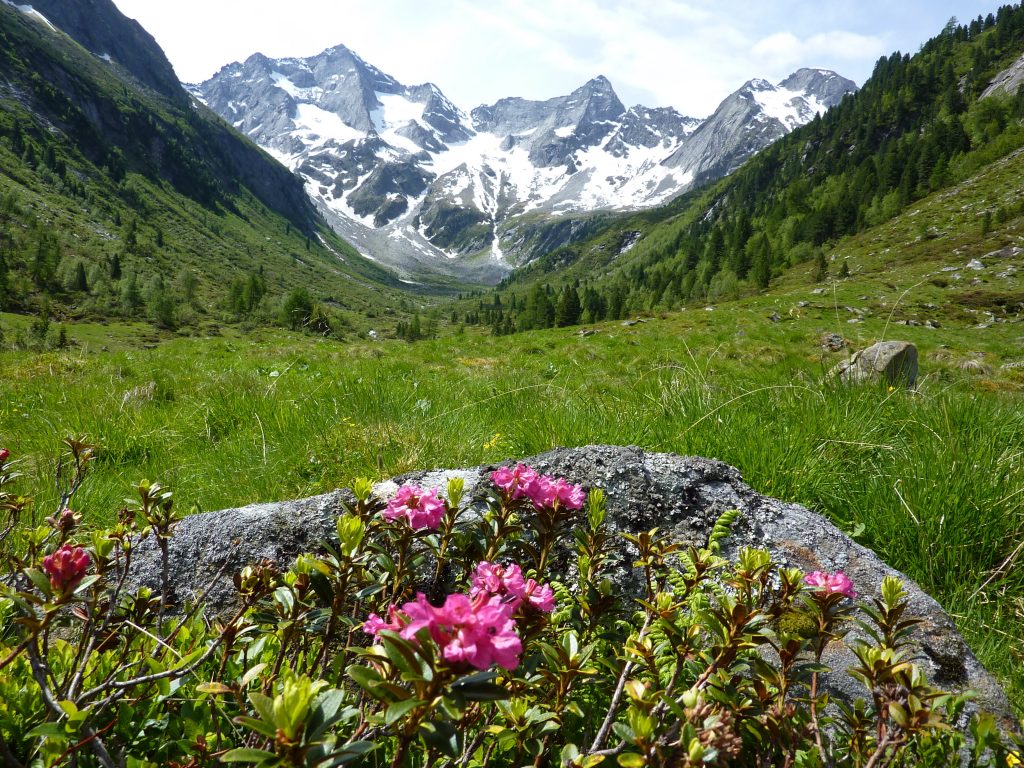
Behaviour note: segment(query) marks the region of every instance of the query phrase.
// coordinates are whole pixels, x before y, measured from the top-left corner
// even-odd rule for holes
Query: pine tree
[[[80,259],[76,264],[74,277],[73,280],[73,290],[81,292],[87,292],[89,288],[85,267],[83,262]]]
[[[554,323],[557,327],[564,327],[576,325],[579,321],[581,313],[581,306],[579,296],[574,286],[566,286],[562,291],[555,314]]]
[[[816,283],[824,282],[828,274],[828,267],[826,258],[822,250],[818,248],[815,260],[813,278]]]
[[[406,334],[406,339],[409,341],[416,341],[422,338],[421,322],[420,317],[418,312],[415,312],[408,326]]]

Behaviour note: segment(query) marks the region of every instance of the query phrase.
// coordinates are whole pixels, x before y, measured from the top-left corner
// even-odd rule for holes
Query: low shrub
[[[88,529],[70,506],[95,452],[84,440],[68,440],[58,471],[61,507],[44,521],[15,490],[18,463],[0,449],[0,764],[7,766],[209,766],[229,762],[265,766],[718,766],[884,766],[1017,766],[1022,745],[983,714],[965,732],[956,728],[968,699],[932,689],[911,657],[906,593],[897,579],[887,577],[879,595],[859,597],[844,573],[805,573],[778,565],[765,550],[745,549],[731,562],[720,551],[738,512],[722,515],[704,547],[682,547],[655,530],[627,537],[634,561],[616,562],[601,490],[585,490],[522,465],[496,471],[488,499],[464,504],[462,480],[450,480],[445,491],[403,485],[390,500],[377,499],[368,480],[355,483],[353,504],[336,520],[336,538],[283,571],[270,562],[254,563],[233,575],[239,602],[217,616],[202,604],[169,605],[167,575],[156,587],[130,586],[138,542],[151,535],[165,564],[178,517],[170,490],[144,481],[110,530]],[[849,642],[859,663],[848,672],[864,684],[865,697],[854,703],[830,702],[819,683],[825,646],[842,642],[856,623],[868,639]],[[632,568],[639,592],[632,597],[610,574]]]

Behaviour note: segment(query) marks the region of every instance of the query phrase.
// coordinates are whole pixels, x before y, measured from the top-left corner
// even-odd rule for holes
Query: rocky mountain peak
[[[857,91],[857,86],[853,81],[843,77],[831,70],[810,68],[801,68],[779,83],[780,88],[804,93],[814,97],[824,106],[830,108],[837,105],[845,95]]]
[[[361,250],[411,274],[438,271],[460,277],[494,279],[536,254],[530,248],[554,249],[572,237],[573,227],[559,227],[560,217],[657,205],[689,189],[695,183],[727,174],[751,155],[824,109],[849,82],[821,70],[801,70],[779,85],[754,78],[725,100],[713,116],[701,122],[669,107],[624,106],[607,76],[597,75],[567,94],[540,100],[510,97],[476,107],[466,116],[434,83],[406,86],[340,45],[311,58],[277,59],[253,56],[241,65],[230,65],[196,89],[211,107],[301,175],[308,190],[335,228]],[[538,237],[530,233],[538,221],[563,235]]]

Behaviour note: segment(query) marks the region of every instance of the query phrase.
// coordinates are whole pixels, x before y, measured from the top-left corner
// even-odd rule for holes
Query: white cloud
[[[740,0],[433,0],[286,0],[114,0],[125,14],[138,18],[164,48],[180,76],[187,81],[205,80],[223,65],[259,51],[271,56],[307,56],[340,43],[408,85],[431,80],[464,109],[513,95],[539,99],[565,94],[600,73],[608,77],[626,105],[670,106],[697,117],[710,113],[722,98],[753,76],[779,80],[800,66],[829,67],[862,83],[879,56],[897,48],[912,52],[954,13],[964,19],[988,10],[991,0],[876,0],[813,2],[806,0],[767,0],[754,4]]]
[[[803,66],[816,66],[819,59],[826,57],[830,60],[854,62],[869,58],[873,60],[887,51],[882,37],[864,35],[841,30],[830,30],[813,34],[802,40],[790,32],[779,32],[760,39],[750,50],[756,60],[778,71],[778,67],[787,68]]]

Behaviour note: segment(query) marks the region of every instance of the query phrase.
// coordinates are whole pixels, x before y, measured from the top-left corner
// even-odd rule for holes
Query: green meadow
[[[944,317],[941,329],[893,325],[893,312],[867,311],[860,323],[848,324],[840,283],[816,295],[807,284],[751,300],[622,323],[536,332],[498,338],[449,328],[441,339],[410,344],[391,340],[348,344],[274,330],[200,338],[147,335],[129,326],[69,326],[73,346],[61,352],[0,352],[0,440],[18,457],[40,513],[51,513],[57,501],[53,478],[62,437],[85,435],[99,446],[92,474],[72,505],[94,524],[109,522],[139,479],[159,480],[175,489],[177,504],[194,511],[310,495],[348,484],[356,477],[383,478],[417,468],[473,465],[534,454],[558,446],[610,443],[714,457],[738,467],[758,491],[815,508],[922,585],[948,609],[977,653],[1007,686],[1018,707],[1024,707],[1024,644],[1018,630],[1024,611],[1024,579],[1018,559],[1024,537],[1024,421],[1018,393],[1024,385],[1019,324],[998,322],[983,331]],[[835,385],[826,373],[845,354],[820,347],[825,333],[840,333],[854,350],[883,337],[915,341],[922,357],[917,391]],[[5,315],[0,319],[9,333],[24,319]],[[889,293],[894,304],[903,292],[897,285]]]

